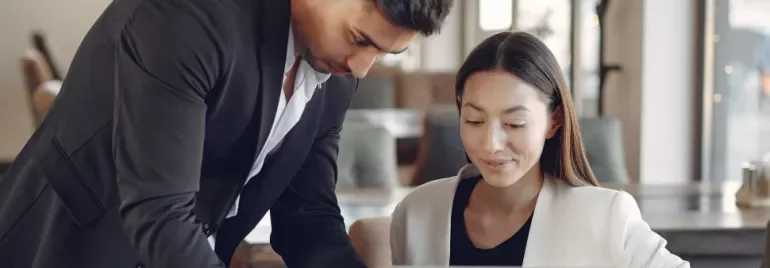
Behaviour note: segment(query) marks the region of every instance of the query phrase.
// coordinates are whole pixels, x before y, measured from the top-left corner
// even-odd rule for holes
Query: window
[[[516,3],[516,9],[515,30],[528,32],[538,37],[545,43],[555,56],[565,75],[568,86],[570,83],[570,72],[572,61],[571,43],[572,39],[572,0],[518,0]]]
[[[513,21],[513,16],[512,12],[513,8],[513,0],[479,0],[479,26],[482,31],[503,31],[511,28]]]
[[[716,181],[741,178],[741,167],[744,162],[761,160],[770,150],[770,17],[770,1],[760,0],[725,0],[721,1],[708,1],[712,6],[706,8],[707,12],[713,12],[713,21],[706,22],[714,27],[704,27],[707,42],[713,43],[712,49],[704,50],[712,55],[704,55],[712,60],[705,63],[704,84],[712,86],[705,87],[704,119],[704,130],[709,135],[704,135],[704,157],[702,162],[705,179]]]

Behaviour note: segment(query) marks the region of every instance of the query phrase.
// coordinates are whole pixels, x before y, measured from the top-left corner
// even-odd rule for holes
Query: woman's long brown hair
[[[540,162],[541,168],[544,172],[562,180],[571,186],[584,186],[588,185],[599,186],[597,181],[588,163],[579,131],[578,122],[571,96],[562,72],[556,59],[546,45],[533,35],[523,32],[502,32],[488,38],[476,47],[464,62],[457,75],[456,91],[458,111],[460,107],[460,102],[466,81],[473,73],[491,70],[502,70],[507,71],[517,76],[541,91],[543,99],[552,113],[561,108],[563,123],[554,136],[546,140]]]

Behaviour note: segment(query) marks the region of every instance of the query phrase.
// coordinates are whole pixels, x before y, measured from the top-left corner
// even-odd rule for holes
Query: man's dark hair
[[[454,0],[374,0],[378,9],[390,20],[397,25],[409,29],[417,31],[426,36],[428,36],[439,32],[445,19],[453,5]]]

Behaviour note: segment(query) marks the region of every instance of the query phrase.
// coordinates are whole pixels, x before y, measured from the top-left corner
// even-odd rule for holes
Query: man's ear
[[[561,105],[559,105],[555,110],[555,111],[551,113],[551,126],[547,134],[547,139],[549,139],[553,137],[557,132],[564,122],[564,115],[563,110]]]

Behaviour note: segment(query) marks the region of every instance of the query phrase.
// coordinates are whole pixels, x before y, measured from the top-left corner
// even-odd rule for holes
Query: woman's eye
[[[506,124],[508,127],[516,129],[517,128],[522,128],[527,124],[525,123],[517,123],[513,124]]]
[[[465,123],[473,126],[477,126],[483,123],[482,121],[466,120]]]

